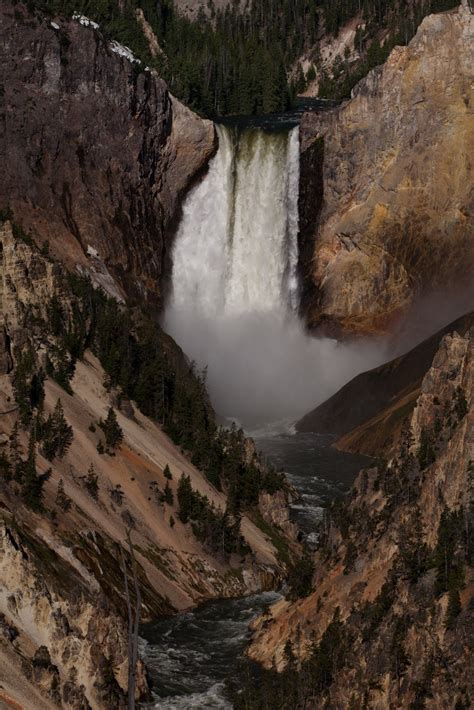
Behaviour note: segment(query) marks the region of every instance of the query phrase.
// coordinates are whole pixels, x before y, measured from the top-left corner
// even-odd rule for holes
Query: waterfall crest
[[[219,147],[206,176],[186,198],[173,252],[172,293],[165,314],[165,328],[200,367],[208,366],[208,387],[219,414],[234,418],[251,427],[263,422],[296,418],[334,391],[338,385],[372,362],[356,349],[350,356],[333,341],[308,338],[298,318],[298,201],[299,179],[299,128],[286,132],[269,132],[257,129],[242,130],[218,126]]]

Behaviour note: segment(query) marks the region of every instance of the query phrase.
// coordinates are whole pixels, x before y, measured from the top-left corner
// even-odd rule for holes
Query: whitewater
[[[242,129],[218,125],[219,147],[206,176],[188,195],[173,248],[172,291],[165,313],[164,326],[200,368],[208,367],[208,388],[218,413],[228,419],[233,419],[250,429],[275,421],[289,423],[326,398],[351,377],[381,361],[380,350],[366,344],[343,346],[332,340],[309,337],[298,315],[299,298],[298,255],[299,129],[270,131],[253,128]]]

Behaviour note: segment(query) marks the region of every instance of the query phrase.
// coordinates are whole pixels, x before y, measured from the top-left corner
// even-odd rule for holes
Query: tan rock
[[[384,332],[421,295],[432,291],[471,290],[474,279],[473,199],[472,158],[474,151],[473,108],[474,96],[474,16],[466,4],[457,11],[426,17],[408,47],[396,47],[383,67],[376,68],[354,88],[352,99],[331,112],[305,115],[301,126],[302,146],[302,259],[306,280],[302,305],[310,326],[337,332],[362,333]],[[319,178],[311,173],[320,170]]]

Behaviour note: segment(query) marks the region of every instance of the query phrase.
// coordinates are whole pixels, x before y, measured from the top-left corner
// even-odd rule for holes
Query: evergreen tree
[[[36,468],[36,434],[35,427],[31,428],[27,458],[23,465],[22,476],[22,498],[27,506],[36,512],[43,511],[43,489],[44,483],[51,477],[51,468],[43,474],[38,474]]]
[[[67,452],[73,440],[73,428],[68,424],[64,414],[64,410],[60,399],[58,399],[53,412],[48,418],[43,428],[43,454],[50,462],[56,457],[63,458]]]
[[[123,440],[123,433],[121,428],[118,423],[117,417],[113,408],[109,407],[106,420],[100,423],[100,425],[104,433],[105,437],[106,446],[111,449],[115,449]]]
[[[185,524],[188,522],[192,512],[193,502],[193,493],[189,476],[187,476],[183,473],[178,484],[177,495],[178,503],[179,507],[178,516],[181,522]]]
[[[98,499],[99,490],[98,477],[93,466],[92,462],[89,468],[88,473],[85,479],[85,486],[89,494],[93,499],[97,501]]]
[[[449,629],[453,628],[457,618],[462,610],[461,601],[459,591],[455,586],[449,591],[448,604],[446,614],[446,627]]]
[[[169,485],[169,484],[168,480],[167,482],[162,495],[162,502],[163,502],[170,506],[173,505],[174,499],[173,493],[172,490]]]
[[[0,452],[0,478],[7,482],[11,480],[12,476],[12,468],[8,456],[4,452]]]
[[[16,420],[11,431],[9,439],[9,458],[12,469],[12,474],[15,479],[19,480],[21,476],[21,464],[22,466],[21,450],[19,442],[19,431],[18,420]]]
[[[63,479],[60,479],[58,485],[55,502],[58,507],[65,512],[66,512],[71,508],[72,504],[71,499],[67,496],[65,492]]]

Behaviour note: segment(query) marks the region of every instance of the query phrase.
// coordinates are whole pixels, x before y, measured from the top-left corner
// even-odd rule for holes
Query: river
[[[300,283],[299,250],[300,117],[303,109],[322,111],[331,106],[317,102],[310,106],[303,104],[290,114],[252,119],[229,119],[217,126],[219,146],[205,177],[190,192],[183,204],[182,217],[175,238],[172,255],[172,284],[163,319],[164,328],[200,368],[207,367],[207,386],[212,402],[223,421],[237,421],[253,436],[259,448],[278,469],[283,469],[302,496],[291,512],[311,546],[317,544],[316,527],[325,506],[346,490],[366,460],[333,450],[327,437],[293,434],[287,425],[261,427],[263,423],[280,419],[290,423],[326,399],[353,376],[380,363],[385,357],[370,343],[339,343],[329,338],[311,338],[299,316]],[[212,602],[190,612],[146,626],[143,630],[143,652],[155,684],[156,708],[229,708],[222,691],[224,681],[248,642],[248,623],[279,596],[265,593],[245,599]]]
[[[149,624],[142,629],[142,650],[153,681],[156,698],[152,707],[164,710],[191,710],[195,708],[231,708],[224,695],[224,683],[249,640],[249,622],[281,596],[276,591],[234,600],[223,600],[208,602],[195,610]],[[311,434],[274,433],[271,427],[254,433],[257,446],[275,466],[285,471],[290,481],[301,493],[301,500],[292,505],[292,516],[311,543],[315,542],[315,528],[327,504],[344,494],[353,481],[358,470],[368,462],[367,458],[340,452],[330,447],[330,438]]]

